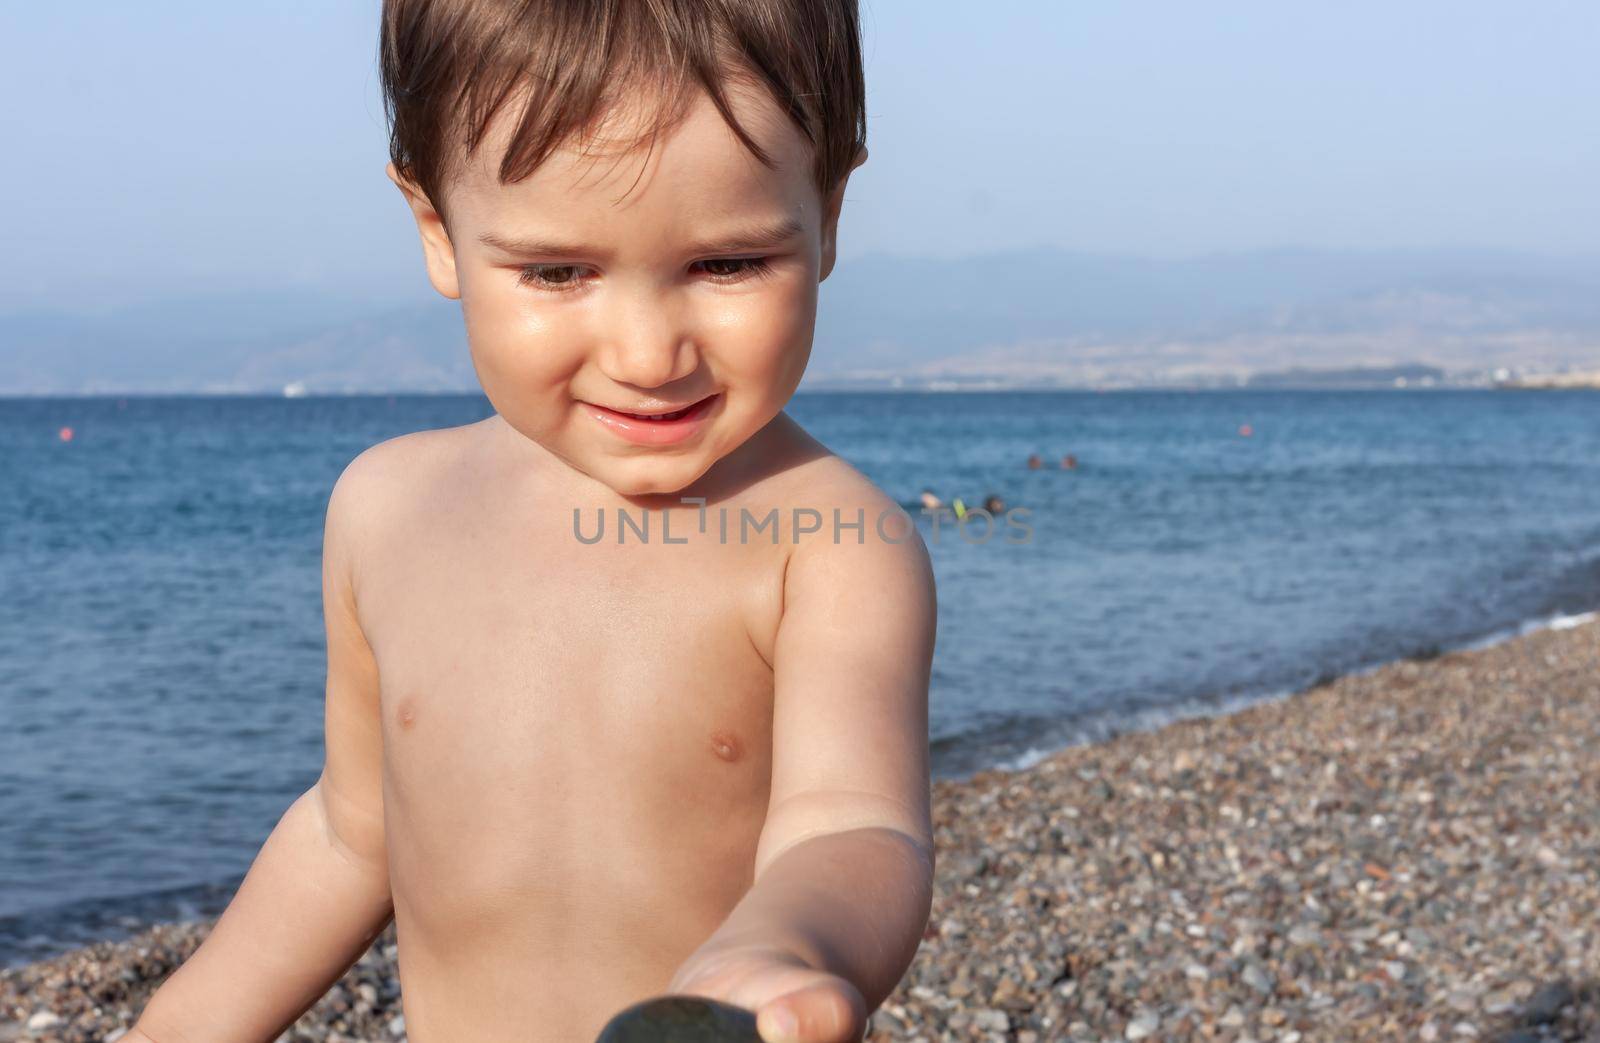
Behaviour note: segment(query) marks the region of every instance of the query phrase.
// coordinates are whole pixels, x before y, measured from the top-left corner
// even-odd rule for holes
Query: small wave
[[[1301,688],[1239,693],[1219,698],[1190,698],[1170,704],[1141,707],[1124,715],[1108,715],[1074,729],[1063,737],[1062,744],[1045,747],[1030,746],[1021,752],[996,761],[991,769],[1007,772],[1024,771],[1067,749],[1106,741],[1124,733],[1156,730],[1176,721],[1193,718],[1223,716],[1255,705],[1277,701],[1325,682],[1321,680]],[[1565,631],[1600,621],[1600,610],[1578,613],[1557,613],[1524,621],[1514,626],[1498,629],[1478,639],[1444,648],[1440,652],[1477,650],[1543,630]],[[1369,664],[1334,676],[1366,676],[1406,657]]]
[[[1117,715],[1106,714],[1087,721],[1064,736],[1061,744],[1047,747],[1030,746],[1023,752],[995,762],[993,769],[1004,771],[1019,771],[1028,769],[1066,749],[1108,741],[1123,734],[1156,730],[1176,721],[1198,718],[1221,716],[1259,704],[1286,698],[1300,689],[1275,689],[1266,691],[1234,693],[1224,696],[1191,697],[1172,703],[1142,706]]]
[[[213,882],[184,885],[147,892],[87,898],[0,916],[0,969],[11,968],[52,957],[70,949],[101,942],[122,940],[155,924],[193,921],[219,915],[235,894],[243,876]]]
[[[1553,618],[1547,623],[1548,629],[1560,631],[1572,629],[1593,622],[1600,617],[1600,612],[1591,611],[1591,612],[1569,615],[1560,615]]]
[[[1476,650],[1492,646],[1513,638],[1544,630],[1561,631],[1574,629],[1600,619],[1600,610],[1578,613],[1556,613],[1527,620],[1513,626],[1498,629],[1480,638],[1458,646],[1456,650]]]

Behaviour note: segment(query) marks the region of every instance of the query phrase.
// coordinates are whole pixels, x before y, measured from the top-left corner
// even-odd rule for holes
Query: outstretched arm
[[[680,969],[668,990],[720,999],[757,1011],[758,1031],[771,1043],[845,1043],[862,1038],[869,1014],[892,992],[915,955],[931,909],[934,859],[929,801],[927,697],[936,621],[934,582],[926,548],[913,527],[900,544],[878,539],[869,520],[864,543],[830,541],[826,530],[794,550],[785,579],[784,612],[776,643],[773,775],[769,812],[757,851],[754,884],[721,926]],[[891,520],[886,527],[891,537],[907,522]]]

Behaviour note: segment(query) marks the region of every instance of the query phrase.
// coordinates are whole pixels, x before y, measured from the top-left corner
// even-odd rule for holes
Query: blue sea
[[[982,767],[1027,765],[1051,749],[1288,693],[1335,674],[1486,640],[1600,606],[1600,393],[1493,391],[1267,392],[801,393],[790,414],[915,513],[920,490],[1028,508],[1029,541],[919,519],[935,563],[941,619],[930,695],[935,776],[960,777]],[[324,654],[319,585],[320,538],[328,491],[345,465],[370,444],[408,431],[477,422],[492,412],[483,396],[0,398],[0,912],[0,963],[12,965],[155,922],[220,912],[279,816],[320,771]]]

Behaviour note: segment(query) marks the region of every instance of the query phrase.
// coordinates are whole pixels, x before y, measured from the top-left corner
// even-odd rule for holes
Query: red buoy
[[[71,441],[74,435],[73,427],[68,426],[63,426],[59,431],[59,437],[61,441],[66,442]]]
[[[1252,426],[1248,424],[1240,425],[1239,432],[1239,436],[1248,437],[1253,434],[1253,430]]]

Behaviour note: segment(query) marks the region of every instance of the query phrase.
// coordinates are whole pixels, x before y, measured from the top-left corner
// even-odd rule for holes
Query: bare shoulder
[[[325,522],[324,558],[345,566],[347,572],[355,572],[360,549],[374,547],[402,519],[412,515],[438,488],[469,449],[475,424],[458,427],[417,431],[384,440],[365,449],[346,465],[330,491]]]
[[[795,520],[795,534],[786,571],[786,582],[800,581],[811,586],[849,585],[858,589],[876,587],[885,596],[923,605],[931,615],[936,594],[929,552],[911,514],[858,469],[833,452],[823,452],[790,471],[785,482],[785,498]],[[801,531],[814,525],[815,531]]]
[[[447,476],[469,450],[478,424],[418,431],[390,438],[366,448],[348,463],[337,480],[330,496],[330,514],[357,516],[390,511],[427,494],[432,480]]]
[[[859,470],[837,454],[820,447],[816,454],[790,470],[787,475],[785,485],[787,489],[804,492],[798,505],[818,508],[874,506],[883,509],[892,509],[896,502]],[[804,503],[806,495],[816,502]]]

